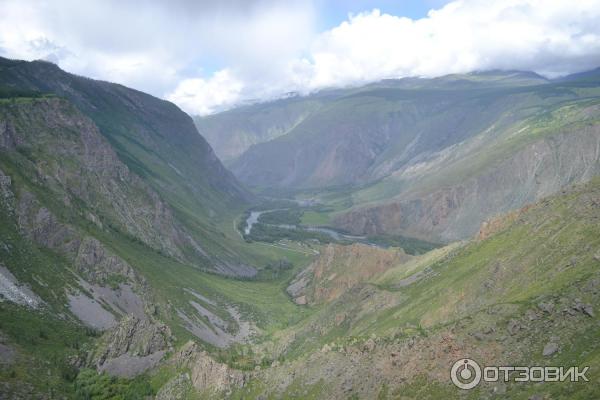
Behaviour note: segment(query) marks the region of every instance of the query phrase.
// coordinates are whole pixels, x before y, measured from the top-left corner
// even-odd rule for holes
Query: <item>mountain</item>
[[[597,313],[600,306],[600,198],[597,82],[591,77],[551,83],[533,74],[495,71],[428,80],[408,79],[322,93],[310,108],[300,96],[245,109],[259,111],[260,126],[270,126],[268,108],[289,105],[300,121],[286,134],[248,148],[232,165],[259,148],[277,143],[320,119],[342,145],[346,137],[367,138],[333,115],[378,122],[374,138],[393,145],[398,137],[383,121],[392,115],[412,126],[413,146],[385,147],[371,154],[379,162],[365,168],[355,183],[294,190],[284,186],[267,189],[262,199],[246,190],[222,165],[186,114],[170,103],[119,85],[71,75],[48,63],[0,59],[0,399],[321,399],[376,398],[384,399],[597,398],[600,366]],[[452,364],[469,356],[483,365],[589,366],[588,382],[483,383],[469,392],[453,386],[449,374]],[[294,240],[277,236],[286,224],[311,225],[307,220],[378,234],[378,240],[329,230],[298,230]],[[269,242],[256,241],[239,231],[253,217],[262,224]],[[394,234],[463,239],[442,246]],[[355,172],[343,171],[330,179],[350,179]],[[429,130],[445,127],[454,127],[441,136]],[[461,115],[467,105],[482,115]],[[275,197],[282,192],[295,197],[296,202]]]
[[[284,135],[252,146],[229,164],[235,175],[248,186],[291,193],[338,191],[338,205],[326,217],[334,226],[355,234],[390,234],[410,236],[432,241],[445,242],[466,238],[475,233],[483,220],[553,193],[566,185],[586,181],[599,172],[597,119],[600,96],[600,79],[592,72],[551,82],[533,73],[513,71],[492,71],[425,79],[389,80],[361,87],[339,91],[309,116]],[[230,114],[242,118],[233,110],[226,115],[212,117],[226,119]]]
[[[597,222],[600,217],[600,182],[597,178],[586,184],[568,188],[559,194],[486,222],[471,240],[451,245],[420,256],[408,256],[395,249],[383,249],[357,244],[349,246],[330,245],[289,284],[288,292],[312,311],[307,317],[254,347],[251,357],[262,361],[259,367],[250,370],[211,365],[192,344],[173,357],[172,368],[187,366],[193,372],[172,379],[159,394],[171,395],[194,389],[208,398],[258,399],[262,398],[345,399],[349,398],[412,399],[546,399],[553,398],[587,399],[597,397],[600,360],[597,326],[600,303],[600,233]],[[485,366],[588,366],[587,382],[547,382],[540,384],[509,381],[483,382],[471,390],[458,389],[450,381],[450,368],[466,356]],[[249,356],[239,355],[238,362]]]
[[[88,118],[85,122],[94,133],[93,144],[81,143],[88,153],[81,154],[81,159],[73,159],[68,150],[57,153],[43,147],[33,159],[32,168],[44,169],[39,163],[47,164],[52,156],[57,166],[53,178],[62,181],[63,191],[82,202],[100,219],[113,215],[108,222],[157,249],[194,263],[203,268],[230,274],[244,274],[253,269],[243,265],[240,254],[236,254],[221,244],[221,234],[214,224],[230,214],[230,210],[246,206],[252,197],[222,165],[202,136],[198,134],[191,119],[173,104],[116,84],[92,80],[66,73],[53,64],[41,61],[28,62],[0,59],[0,86],[6,91],[55,95],[68,101],[71,107],[57,100],[33,100],[48,107],[35,118],[35,125],[28,128],[24,110],[12,116],[21,120],[5,120],[5,134],[20,136],[6,139],[15,142],[8,150],[36,146],[41,141],[29,133],[38,127],[40,132],[46,128],[43,114],[53,115],[57,122],[76,124]],[[85,177],[80,177],[82,187],[75,189],[62,177],[57,176],[65,163],[74,169],[90,161],[89,172],[104,173],[110,166],[130,176],[142,186],[149,201],[143,205],[134,203],[127,207],[119,202],[130,198],[128,193],[121,194],[109,189],[111,185],[103,181],[93,182]],[[96,156],[92,151],[98,146],[111,155],[96,166],[94,160],[87,160]],[[153,230],[165,236],[152,242],[144,236]],[[63,139],[54,143],[55,149],[72,144]],[[139,217],[147,207],[148,219],[144,227]],[[104,186],[104,193],[93,193]],[[169,219],[168,223],[159,219],[163,216]],[[29,140],[19,138],[29,134]],[[70,115],[74,116],[72,121],[68,121]],[[130,187],[130,182],[121,186]]]
[[[194,121],[199,131],[209,142],[220,159],[228,163],[241,155],[253,145],[266,142],[286,134],[309,117],[334,100],[366,89],[361,87],[349,89],[327,89],[308,96],[293,95],[282,99],[242,106],[223,112],[202,117],[198,116],[194,117]],[[399,80],[386,80],[368,85],[367,88],[395,88],[402,87],[406,89],[431,88],[456,88],[460,86],[464,88],[476,86],[479,80],[485,79],[488,85],[529,85],[545,83],[546,79],[534,73],[518,71],[485,71],[476,74],[448,76],[429,80],[414,78],[406,78]]]
[[[264,140],[252,129],[246,128],[246,136],[254,136],[258,143],[230,164],[233,170],[244,182],[257,186],[297,188],[319,187],[371,181],[385,175],[392,168],[420,154],[445,148],[477,133],[512,107],[520,109],[531,91],[528,87],[548,83],[545,79],[532,73],[500,72],[487,72],[467,75],[454,75],[433,79],[413,79],[389,80],[357,88],[322,93],[295,100],[295,104],[320,101],[320,107],[293,127],[289,124],[285,135],[281,134],[272,140]],[[276,113],[288,100],[252,106],[211,116],[211,121],[220,121],[223,127],[229,121],[236,121],[244,127],[252,127],[253,118],[266,119],[270,113]],[[222,139],[232,135],[231,130],[222,128]],[[266,131],[280,123],[275,117]],[[275,163],[278,176],[273,175],[270,163]],[[520,100],[521,104],[511,104],[511,100]],[[468,112],[477,118],[465,118]],[[411,144],[405,155],[400,154]]]
[[[195,117],[194,121],[199,132],[208,140],[220,159],[227,162],[243,154],[250,146],[271,140],[287,133],[321,107],[330,96],[326,95],[307,98],[296,96],[267,103],[260,103],[244,106],[228,111],[203,117]]]
[[[304,315],[288,299],[281,287],[290,274],[308,261],[305,252],[273,246],[247,244],[236,229],[236,219],[256,199],[227,171],[195,128],[191,118],[170,103],[122,86],[71,75],[50,63],[0,59],[0,398],[86,398],[119,396],[137,399],[153,392],[146,371],[159,367],[169,353],[191,340],[199,342],[199,348],[216,354],[223,348],[249,342],[249,338],[291,324]],[[296,268],[277,274],[270,266],[284,265]],[[264,281],[264,268],[283,281]]]

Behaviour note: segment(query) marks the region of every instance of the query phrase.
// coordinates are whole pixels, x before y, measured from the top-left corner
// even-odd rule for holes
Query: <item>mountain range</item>
[[[251,104],[206,117],[190,117],[172,103],[117,84],[75,76],[46,61],[30,62],[0,58],[0,398],[13,399],[531,399],[586,399],[599,397],[600,359],[598,310],[600,301],[600,69],[551,81],[533,72],[489,71],[429,79],[407,78]],[[471,391],[455,388],[449,376],[452,365],[468,356],[484,365],[588,366],[587,382],[483,382]]]
[[[320,93],[303,98],[296,98],[249,106],[204,118],[194,119],[199,130],[204,133],[219,154],[223,147],[245,150],[233,158],[226,154],[227,164],[240,181],[250,187],[294,193],[303,190],[337,192],[337,203],[344,204],[326,215],[332,225],[355,234],[397,234],[442,242],[464,239],[473,235],[484,220],[498,213],[503,213],[556,192],[563,187],[588,180],[598,173],[598,133],[597,129],[600,71],[595,70],[557,80],[548,80],[534,73],[515,71],[493,71],[426,79],[411,78],[385,81],[361,87]],[[216,139],[212,129],[218,129],[220,136]],[[254,134],[258,132],[272,132],[267,136]]]

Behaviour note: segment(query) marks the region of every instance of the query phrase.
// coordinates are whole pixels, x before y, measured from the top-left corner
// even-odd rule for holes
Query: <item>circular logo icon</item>
[[[453,384],[459,388],[467,390],[475,387],[480,383],[482,375],[481,369],[477,362],[471,359],[465,358],[467,359],[461,359],[455,362],[451,369],[450,373]]]

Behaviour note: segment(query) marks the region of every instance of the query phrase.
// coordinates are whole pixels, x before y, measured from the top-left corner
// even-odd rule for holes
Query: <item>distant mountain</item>
[[[315,96],[309,98],[293,96],[288,98],[266,103],[260,103],[244,106],[225,112],[204,117],[195,117],[194,121],[199,132],[206,137],[220,159],[227,162],[243,154],[250,146],[270,140],[286,134],[303,121],[322,106],[327,97]]]
[[[343,188],[346,193],[345,209],[338,208],[331,216],[336,226],[357,234],[399,234],[440,241],[461,239],[473,234],[484,219],[555,192],[565,185],[585,181],[600,172],[596,147],[599,137],[597,122],[600,97],[600,77],[594,71],[553,82],[531,72],[507,71],[489,71],[427,79],[412,78],[379,82],[362,87],[337,91],[285,134],[253,146],[228,164],[235,175],[246,185],[288,191]],[[234,115],[240,126],[255,115],[230,110],[227,114],[213,116],[213,120],[226,119]],[[268,115],[269,107],[278,107],[278,102],[262,105],[260,116]]]
[[[397,80],[388,80],[358,88],[338,91],[336,96],[329,97],[325,104],[284,135],[254,146],[230,164],[232,169],[241,180],[251,185],[266,187],[306,188],[350,184],[362,184],[379,179],[415,157],[446,148],[479,133],[497,121],[504,113],[515,110],[524,114],[528,111],[519,111],[526,105],[535,105],[538,100],[530,98],[538,95],[538,86],[548,84],[545,79],[532,73],[500,72],[485,72],[431,79],[412,78]],[[262,105],[263,110],[269,106],[278,107],[278,102]],[[230,110],[229,114],[243,119],[237,112]]]
[[[478,73],[450,75],[440,78],[430,79],[410,78],[385,80],[362,87],[347,89],[331,89],[323,90],[309,96],[301,96],[296,93],[290,93],[282,99],[242,106],[223,112],[203,117],[195,116],[194,121],[198,129],[207,139],[221,160],[228,163],[238,157],[253,145],[266,142],[288,133],[311,115],[338,98],[368,89],[395,88],[415,89],[422,88],[469,88],[478,85],[484,78],[487,85],[501,86],[530,85],[546,83],[547,79],[533,72],[515,71],[487,71]]]

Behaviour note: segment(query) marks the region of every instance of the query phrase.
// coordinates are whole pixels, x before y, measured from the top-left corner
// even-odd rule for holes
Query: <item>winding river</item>
[[[354,236],[341,233],[330,228],[306,226],[283,224],[272,225],[273,226],[293,230],[300,230],[323,233],[329,235],[334,240],[338,241],[342,240],[359,241],[366,241],[366,236]],[[280,209],[270,209],[272,210],[256,211],[251,211],[251,212],[246,221],[246,227],[244,231],[245,235],[250,235],[253,225],[258,222],[260,215],[274,211],[282,210]]]

